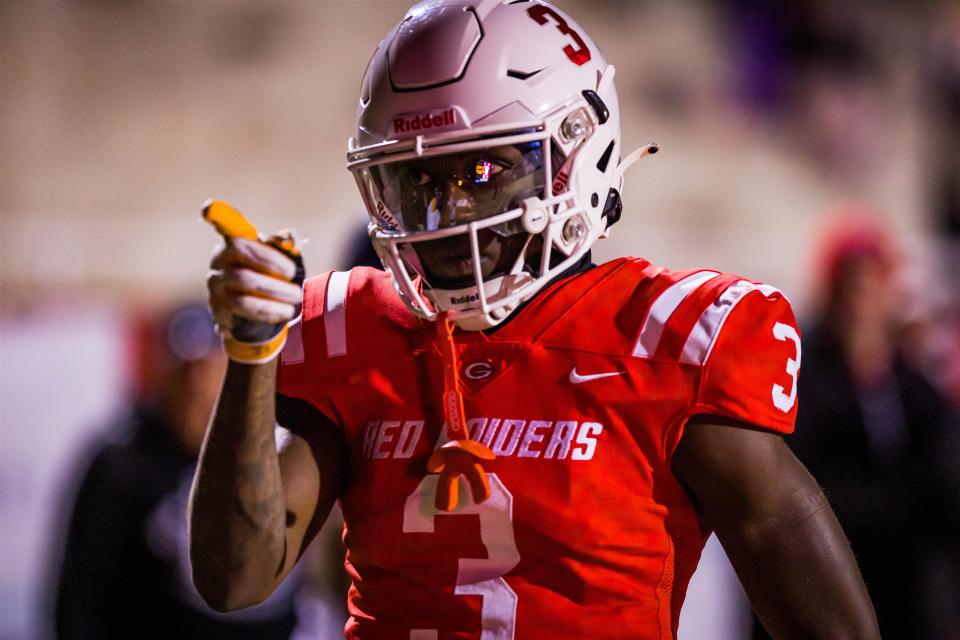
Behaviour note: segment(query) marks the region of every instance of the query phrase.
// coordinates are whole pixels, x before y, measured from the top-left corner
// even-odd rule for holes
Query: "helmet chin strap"
[[[487,300],[497,295],[505,286],[512,288],[525,284],[532,278],[522,271],[516,274],[511,273],[482,282],[479,286],[483,288]],[[479,331],[491,328],[491,324],[486,319],[486,314],[469,312],[464,314],[454,309],[447,309],[446,313],[451,321],[461,329],[468,331]],[[424,293],[440,314],[446,306],[441,302],[443,298],[448,299],[459,296],[479,296],[478,286],[472,286],[458,290],[448,290],[434,289]],[[495,317],[508,315],[519,305],[520,301],[500,306],[499,300],[494,302],[495,308],[490,311]]]
[[[655,154],[661,149],[658,143],[650,143],[643,147],[634,151],[624,158],[621,161],[617,168],[617,178],[622,188],[623,175],[631,166],[644,157]]]
[[[623,177],[627,169],[643,157],[657,153],[659,149],[658,143],[651,143],[630,154],[620,162],[616,169],[616,180],[617,188],[611,188],[607,197],[607,202],[603,213],[604,227],[597,239],[604,239],[609,237],[611,227],[620,220],[622,209],[622,201],[621,194],[624,182]]]
[[[658,143],[650,143],[623,158],[617,168],[617,180],[622,182],[622,178],[627,169],[640,159],[648,155],[652,155],[658,152],[660,148]],[[606,96],[612,87],[616,72],[614,65],[608,65],[599,77],[596,88],[596,92],[602,99]]]

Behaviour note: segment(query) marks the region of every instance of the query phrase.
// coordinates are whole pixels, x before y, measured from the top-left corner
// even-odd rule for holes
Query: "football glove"
[[[305,274],[302,258],[294,231],[286,230],[263,239],[253,225],[238,211],[223,201],[209,200],[203,207],[203,218],[223,236],[225,244],[213,257],[208,278],[209,303],[214,320],[223,339],[225,349],[230,359],[245,364],[267,363],[276,357],[284,346],[289,326],[300,320],[302,306],[302,286]]]

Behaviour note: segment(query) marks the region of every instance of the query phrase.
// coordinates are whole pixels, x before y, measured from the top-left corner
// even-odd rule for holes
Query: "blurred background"
[[[201,314],[205,271],[216,237],[199,219],[200,206],[210,195],[225,198],[252,216],[263,230],[294,226],[305,238],[308,273],[347,265],[365,219],[354,182],[344,168],[361,73],[379,40],[406,11],[406,0],[344,0],[7,0],[0,4],[0,639],[112,636],[79,623],[99,605],[78,603],[130,578],[111,568],[121,563],[183,612],[182,629],[206,628],[204,637],[240,637],[238,629],[267,625],[275,637],[340,638],[342,585],[316,578],[340,565],[335,521],[275,607],[237,620],[209,615],[183,582],[183,522],[175,517],[195,455],[190,426],[207,413],[222,364]],[[960,638],[960,425],[960,57],[960,5],[954,2],[556,0],[591,34],[617,69],[626,150],[656,140],[663,152],[638,164],[627,177],[624,219],[595,250],[596,260],[635,254],[672,268],[712,267],[768,282],[788,293],[805,328],[800,427],[791,444],[820,480],[852,539],[888,637]],[[710,542],[680,622],[683,638],[750,638],[754,621],[719,546]]]

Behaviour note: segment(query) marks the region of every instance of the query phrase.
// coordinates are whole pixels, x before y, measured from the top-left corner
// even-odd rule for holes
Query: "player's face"
[[[473,258],[468,236],[462,235],[451,238],[418,243],[414,248],[425,271],[430,277],[431,281],[455,283],[467,278],[472,284],[473,268]],[[522,244],[522,236],[515,234],[503,236],[497,234],[492,230],[481,230],[478,234],[479,245],[480,269],[485,278],[497,271],[501,262],[507,254],[516,256],[515,252],[505,250],[505,245],[513,244],[518,237]],[[502,265],[503,270],[508,270],[510,265]]]
[[[456,154],[381,165],[374,168],[374,180],[388,209],[399,213],[398,220],[404,231],[432,231],[465,225],[517,208],[525,197],[543,197],[545,176],[542,142],[502,146]],[[474,284],[473,256],[468,233],[410,244],[400,248],[431,286],[443,288],[459,288]],[[516,220],[478,230],[479,267],[484,278],[508,272],[522,249],[527,237]]]
[[[842,306],[841,316],[857,324],[883,322],[890,316],[893,309],[891,274],[889,267],[880,258],[865,256],[849,260],[844,273]]]

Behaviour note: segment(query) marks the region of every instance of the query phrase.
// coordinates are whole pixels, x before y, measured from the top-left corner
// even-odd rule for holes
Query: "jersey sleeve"
[[[376,386],[381,378],[378,367],[390,353],[405,357],[414,349],[418,332],[423,330],[422,322],[408,311],[394,289],[391,275],[383,270],[357,266],[349,271],[332,271],[306,280],[304,287],[302,320],[290,327],[287,343],[281,353],[276,390],[278,394],[309,403],[342,429],[346,428],[344,416],[351,412],[360,388]]]
[[[329,342],[337,340],[335,335],[328,340],[327,334],[337,329],[336,318],[332,323],[325,315],[329,313],[328,302],[331,273],[326,273],[307,280],[304,285],[302,320],[290,327],[287,340],[279,358],[276,389],[278,396],[307,402],[335,424],[339,424],[335,407],[327,392],[334,387],[335,373],[330,365],[328,356]],[[337,309],[333,307],[333,313],[337,313]]]
[[[715,305],[718,314],[723,314],[719,328],[704,361],[694,412],[698,414],[719,415],[782,434],[793,432],[797,409],[797,386],[801,357],[801,341],[795,318],[789,302],[781,292],[771,287],[742,282],[730,288],[726,301],[722,295]]]

